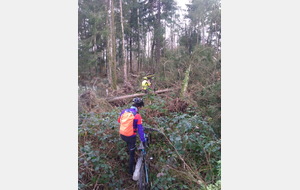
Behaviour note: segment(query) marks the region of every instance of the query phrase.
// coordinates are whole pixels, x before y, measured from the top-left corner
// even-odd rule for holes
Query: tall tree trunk
[[[197,33],[198,31],[197,36],[197,45],[199,43],[199,39],[200,31],[200,24],[201,23],[197,22],[198,27],[197,28]]]
[[[154,51],[155,41],[155,37],[153,37],[152,45],[151,52],[151,63],[153,71],[153,73],[155,73],[155,69],[154,60],[153,55],[154,57]]]
[[[103,68],[104,68],[104,65],[101,66],[102,61],[104,61],[104,50],[102,50],[100,55],[98,56],[102,58],[100,59],[99,72],[99,78],[101,76]]]
[[[202,33],[203,39],[203,41],[202,42],[204,47],[205,43],[205,22],[203,21],[202,31],[203,35]]]
[[[189,80],[189,75],[191,67],[191,65],[190,63],[189,67],[185,73],[185,77],[183,83],[180,95],[180,97],[183,97],[187,90],[187,88]]]
[[[160,8],[161,0],[159,0],[158,3],[158,11],[157,26],[157,32],[158,30],[157,37],[156,53],[156,68],[159,64],[160,60],[160,50],[161,46],[160,41],[161,40],[160,37],[161,30],[160,21],[160,16],[161,12]]]
[[[140,71],[140,33],[139,18],[139,6],[137,9],[137,24],[138,32],[137,36],[138,48],[138,56],[137,63],[138,71]],[[137,4],[139,1],[140,0],[137,0]]]
[[[85,35],[84,37],[86,40],[87,36],[86,29],[87,31],[86,26],[86,18],[84,18],[84,24],[83,22],[84,26],[84,31]]]
[[[218,56],[219,48],[218,44],[219,45],[218,35],[216,27],[217,23],[216,18],[217,18],[216,14],[213,15],[215,15],[214,19],[215,23],[215,31],[216,41],[217,53],[217,58]],[[215,5],[214,3],[214,13],[215,11],[216,3]]]
[[[164,42],[163,47],[164,45],[163,50],[163,57],[165,57],[165,50],[166,46],[165,48],[166,44],[166,33],[164,33],[163,36],[163,44]],[[164,26],[166,29],[166,25],[164,22]]]
[[[111,26],[112,42],[112,63],[111,67],[112,73],[111,71],[112,75],[112,87],[115,91],[117,88],[117,84],[116,67],[116,47],[115,34],[114,17],[114,0],[111,0]]]
[[[148,40],[148,57],[147,66],[147,70],[149,67],[149,61],[151,56],[150,55],[150,32],[149,35],[147,42]],[[147,35],[148,35],[148,34],[147,33]]]
[[[128,44],[129,40],[128,35],[126,39],[127,43],[126,54],[126,63],[129,63],[129,59],[128,48]],[[128,64],[127,73],[128,74],[129,69],[129,65]]]
[[[107,37],[107,47],[106,51],[107,63],[107,74],[108,80],[110,85],[112,85],[111,69],[111,31],[109,28],[108,20],[109,16],[107,9],[108,11],[110,4],[110,0],[107,0],[107,6],[105,8],[106,14],[107,12],[106,22],[107,30],[110,31],[110,33],[109,34]]]
[[[123,63],[122,56],[122,51],[121,40],[117,41],[119,42],[118,50],[117,54],[118,52],[118,56],[116,56],[117,58],[116,65],[117,63],[120,67]]]
[[[174,38],[173,34],[174,36],[174,27],[173,18],[172,16],[172,21],[170,38],[171,43],[170,44],[172,54],[173,52],[173,48]]]
[[[125,47],[124,32],[123,23],[122,8],[122,1],[120,0],[120,14],[121,20],[122,36],[122,43],[123,53],[124,69],[124,81],[126,85],[127,82],[127,65],[126,60]]]
[[[145,66],[146,56],[146,44],[147,38],[146,37],[146,33],[147,29],[146,31],[145,27],[143,23],[143,45],[144,47],[143,48],[142,59],[143,57],[142,62],[142,70]]]
[[[130,72],[133,73],[132,64],[132,31],[131,29],[130,36]]]
[[[189,43],[188,38],[189,40],[188,33],[187,29],[188,31],[187,26],[185,22],[185,29],[186,41],[186,45],[187,53],[190,54],[189,49],[189,44],[188,41]]]

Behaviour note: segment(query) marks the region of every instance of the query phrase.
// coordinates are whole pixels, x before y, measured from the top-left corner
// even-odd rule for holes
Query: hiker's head
[[[144,81],[145,80],[149,79],[147,77],[143,77]]]
[[[143,99],[138,98],[134,98],[133,101],[133,106],[137,107],[141,107],[145,105],[144,104]]]

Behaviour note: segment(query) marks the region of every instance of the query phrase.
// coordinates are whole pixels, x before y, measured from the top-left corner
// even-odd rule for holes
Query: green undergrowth
[[[185,112],[169,112],[168,107],[171,100],[151,95],[144,96],[145,106],[140,112],[143,119],[143,126],[158,129],[161,133],[152,132],[152,141],[147,155],[154,158],[150,165],[150,177],[152,181],[151,189],[206,189],[216,190],[221,188],[220,159],[221,161],[221,140],[215,129],[210,125],[211,121],[208,121],[207,117],[203,116],[203,110],[189,106]],[[130,107],[130,105],[126,105],[98,115],[94,114],[86,114],[82,113],[79,118],[78,133],[78,189],[92,189],[97,186],[101,189],[136,189],[137,185],[127,173],[129,157],[127,151],[126,143],[120,139],[118,131],[119,129],[118,117],[123,109]],[[140,140],[137,136],[137,144]],[[135,154],[140,154],[137,150]]]

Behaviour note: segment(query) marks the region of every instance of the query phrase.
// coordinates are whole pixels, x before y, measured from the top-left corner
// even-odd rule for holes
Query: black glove
[[[141,143],[143,144],[144,148],[148,147],[146,142]]]

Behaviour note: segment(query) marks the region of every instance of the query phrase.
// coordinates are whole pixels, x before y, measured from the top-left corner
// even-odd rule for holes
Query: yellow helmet
[[[147,80],[147,77],[143,77],[143,79]]]

